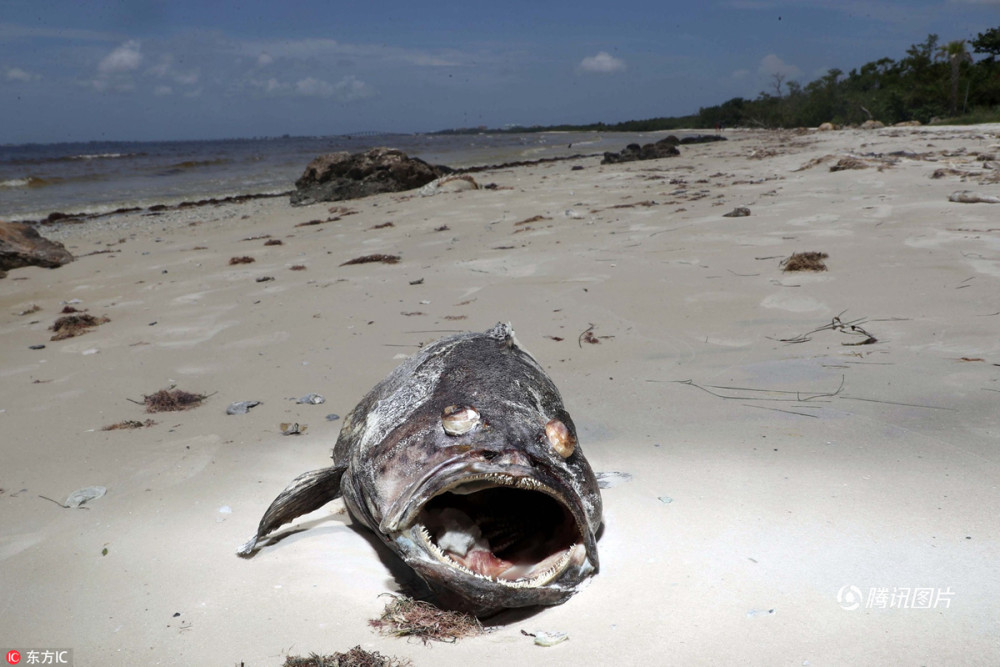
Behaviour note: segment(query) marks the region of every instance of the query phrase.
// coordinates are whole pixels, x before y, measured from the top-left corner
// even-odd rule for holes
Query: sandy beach
[[[591,157],[475,173],[483,189],[424,197],[412,192],[293,209],[285,197],[41,227],[78,258],[59,269],[21,268],[0,281],[0,591],[0,638],[7,648],[72,649],[75,665],[281,665],[286,656],[345,651],[356,645],[423,665],[516,664],[690,665],[993,664],[1000,649],[1000,204],[949,202],[954,191],[1000,196],[1000,125],[836,131],[725,131],[729,141],[681,146],[679,157],[604,166]],[[367,390],[421,345],[455,331],[484,329],[510,320],[521,342],[550,373],[579,429],[581,446],[595,471],[628,473],[632,478],[605,490],[600,575],[565,605],[490,618],[491,632],[449,645],[384,637],[368,626],[398,586],[368,536],[352,526],[340,500],[298,521],[299,531],[245,561],[235,555],[275,495],[297,474],[324,466],[345,416]],[[142,397],[171,386],[208,397],[185,412],[146,414]],[[52,342],[50,328],[67,304],[108,321],[77,337]],[[804,250],[825,253],[825,272],[783,272],[781,261]],[[72,491],[98,484],[108,492],[76,509],[59,507]],[[543,649],[523,632],[566,631],[570,640]],[[397,264],[342,265],[353,258],[378,253],[402,256]],[[235,401],[261,401],[246,415],[225,414]],[[148,427],[105,430],[109,425],[149,419]],[[295,402],[310,392],[326,397],[322,405]],[[281,435],[282,423],[304,426],[300,435]]]

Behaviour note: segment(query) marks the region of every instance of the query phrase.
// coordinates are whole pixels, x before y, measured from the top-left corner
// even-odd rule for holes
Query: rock
[[[641,160],[657,159],[676,156],[680,154],[677,145],[682,144],[690,144],[705,143],[717,141],[725,141],[727,138],[717,135],[698,135],[690,136],[679,139],[673,135],[668,136],[654,143],[646,144],[641,146],[634,143],[629,145],[619,153],[605,152],[601,164],[609,164]]]
[[[839,128],[830,122],[825,122],[820,125],[816,128],[820,131],[833,131]]]
[[[75,259],[62,244],[43,238],[32,226],[22,223],[10,223],[0,222],[0,278],[8,270],[32,265],[50,268],[56,268]]]
[[[880,129],[886,127],[882,122],[875,120],[870,119],[865,121],[861,124],[860,128],[864,130]]]
[[[336,201],[363,197],[382,193],[403,191],[421,187],[451,171],[448,167],[431,165],[417,158],[411,158],[399,150],[380,146],[363,153],[352,154],[345,151],[319,156],[308,165],[303,174],[296,182],[296,190],[291,194],[290,201],[291,205],[306,205],[324,201]]]
[[[896,127],[918,127],[923,124],[918,120],[910,120],[908,121],[904,121],[898,122],[893,125]]]
[[[629,145],[619,153],[605,152],[601,164],[610,164],[642,160],[657,159],[676,156],[680,154],[677,146],[680,142],[675,136],[671,135],[654,143],[642,145],[633,143]]]

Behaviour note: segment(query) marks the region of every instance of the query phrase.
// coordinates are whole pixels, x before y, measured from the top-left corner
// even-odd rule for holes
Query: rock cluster
[[[703,143],[726,140],[726,138],[718,135],[699,135],[686,137],[679,139],[672,134],[656,142],[643,145],[632,143],[618,153],[605,152],[601,164],[609,164],[632,161],[656,159],[676,156],[680,154],[677,145],[685,144]]]
[[[0,222],[0,278],[5,276],[7,270],[27,266],[40,266],[48,268],[56,268],[74,259],[62,244],[44,238],[32,226],[22,223],[12,223]]]
[[[358,198],[381,193],[402,191],[418,188],[450,172],[450,168],[431,165],[419,159],[409,157],[400,150],[380,146],[366,152],[353,154],[343,151],[316,157],[306,168],[303,174],[295,183],[296,189],[290,196],[291,205],[305,205],[327,201],[336,201]]]

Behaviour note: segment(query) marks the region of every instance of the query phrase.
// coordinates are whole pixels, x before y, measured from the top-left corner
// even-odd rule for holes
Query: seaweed
[[[101,429],[105,431],[118,430],[130,430],[154,426],[158,423],[152,419],[148,419],[144,422],[136,420],[126,420],[110,425],[104,427]]]
[[[72,314],[59,317],[49,329],[55,333],[50,340],[55,341],[73,337],[84,334],[92,328],[111,321],[106,317],[102,317],[98,318],[88,314]]]
[[[248,256],[243,256],[239,257],[233,257],[228,261],[229,265],[247,264],[255,262],[255,258]]]
[[[379,254],[366,255],[349,260],[341,264],[341,266],[380,262],[387,264],[395,264],[399,262],[401,257],[398,255]]]
[[[814,271],[818,272],[828,270],[823,260],[828,259],[828,254],[824,252],[818,252],[811,251],[807,252],[794,253],[779,264],[784,272],[795,271]]]
[[[475,616],[466,613],[442,610],[428,602],[416,600],[403,595],[385,594],[392,598],[385,608],[380,618],[370,620],[368,624],[379,630],[381,634],[399,637],[416,637],[426,644],[431,640],[454,643],[459,639],[478,635],[484,632],[483,626]]]
[[[140,404],[145,405],[148,413],[183,411],[198,407],[209,395],[195,394],[171,387],[170,389],[162,389],[150,395],[144,395],[143,400]]]
[[[370,652],[363,649],[358,645],[347,651],[322,656],[312,652],[308,657],[292,656],[287,656],[282,667],[405,667],[412,664],[409,660],[386,656],[376,651]]]

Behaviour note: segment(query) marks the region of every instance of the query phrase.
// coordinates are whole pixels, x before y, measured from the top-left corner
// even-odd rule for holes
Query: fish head
[[[601,525],[602,505],[597,481],[577,442],[576,428],[555,393],[556,400],[511,400],[509,395],[479,392],[472,401],[451,402],[447,394],[427,403],[389,443],[376,483],[390,500],[377,522],[377,532],[428,584],[442,605],[485,616],[504,608],[559,604],[575,593],[579,585],[599,570],[596,535]]]

